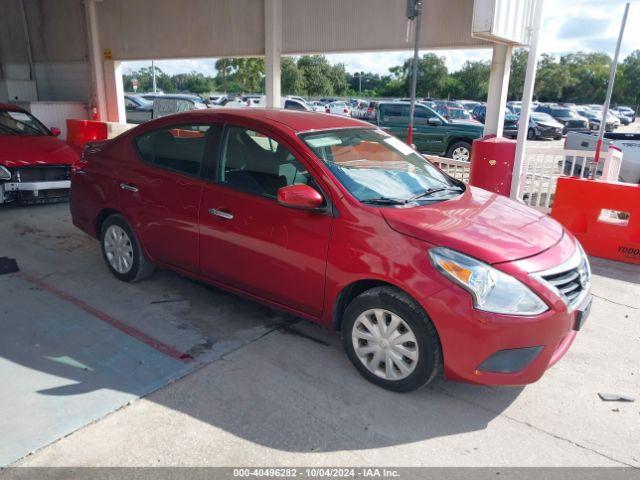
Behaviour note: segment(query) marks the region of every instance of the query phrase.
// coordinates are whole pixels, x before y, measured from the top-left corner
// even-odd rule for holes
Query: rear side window
[[[395,105],[391,104],[389,105],[384,105],[382,109],[382,121],[389,123],[394,123],[405,124],[408,122],[409,112],[409,107],[403,104],[399,104]]]
[[[219,163],[218,182],[229,187],[269,198],[275,198],[279,188],[297,184],[307,184],[310,180],[309,174],[301,163],[297,161],[293,154],[286,148],[267,135],[241,127],[230,126],[226,128],[221,151],[221,159]]]
[[[135,139],[136,146],[143,160],[152,165],[193,176],[200,176],[206,147],[211,125],[178,125],[156,130],[143,134]]]

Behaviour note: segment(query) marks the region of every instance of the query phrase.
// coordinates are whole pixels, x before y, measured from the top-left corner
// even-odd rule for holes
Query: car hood
[[[468,187],[465,193],[453,199],[425,206],[409,208],[382,208],[381,213],[391,228],[396,231],[427,242],[436,246],[443,246],[462,252],[491,264],[512,261],[535,255],[550,248],[560,241],[563,235],[563,227],[551,218],[520,203],[475,187]]]
[[[53,136],[0,135],[0,165],[7,167],[18,167],[38,165],[70,165],[74,163],[78,160],[78,154],[68,145],[64,142]]]
[[[546,127],[561,128],[564,126],[560,123],[558,122],[544,121],[534,121],[534,123],[540,126]]]

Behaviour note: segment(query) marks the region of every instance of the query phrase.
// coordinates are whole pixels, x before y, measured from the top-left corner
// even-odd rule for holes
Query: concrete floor
[[[23,411],[17,393],[12,404],[0,409],[0,420],[28,436],[30,431],[41,429],[62,438],[52,444],[51,434],[38,437],[39,443],[15,447],[13,460],[41,448],[17,463],[22,466],[285,465],[495,466],[640,466],[639,403],[601,402],[597,392],[617,393],[640,397],[640,268],[593,258],[595,303],[589,320],[566,357],[535,384],[524,388],[484,388],[439,380],[428,388],[406,395],[388,393],[364,381],[348,363],[336,334],[162,270],[144,282],[129,286],[111,277],[100,257],[98,243],[70,225],[67,204],[1,210],[0,255],[17,259],[21,273],[0,276],[0,317],[5,343],[0,343],[0,384],[28,398]],[[34,315],[50,315],[57,304],[65,321],[86,322],[87,338],[66,341],[102,345],[105,335],[121,335],[132,362],[141,356],[160,370],[140,382],[94,383],[90,389],[72,387],[83,380],[56,362],[36,361],[18,348],[8,348],[9,337],[17,341],[17,304]],[[23,373],[49,379],[49,388],[59,388],[54,399],[40,381],[23,382]],[[31,408],[49,409],[50,422],[28,416]],[[87,364],[92,357],[71,355],[73,363]],[[118,408],[154,389],[155,391],[123,408]],[[65,357],[58,349],[50,358]],[[158,381],[170,383],[156,391]]]

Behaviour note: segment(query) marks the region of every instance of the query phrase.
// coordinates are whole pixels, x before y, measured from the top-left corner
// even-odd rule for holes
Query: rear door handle
[[[233,219],[234,217],[235,216],[231,213],[213,208],[209,210],[209,213],[214,216],[217,216],[224,219],[229,220]]]
[[[120,183],[120,188],[131,192],[138,192],[138,188],[132,185],[131,185],[124,183]]]

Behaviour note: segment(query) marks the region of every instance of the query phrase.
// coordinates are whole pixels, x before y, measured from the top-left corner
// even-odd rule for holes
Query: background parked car
[[[508,110],[505,113],[503,127],[503,136],[513,138],[517,137],[518,123],[519,117]],[[486,120],[486,105],[479,105],[474,108],[472,113],[472,117],[477,121],[482,124],[484,124]]]
[[[457,123],[458,122],[467,122],[480,123],[474,120],[469,112],[461,106],[436,105],[434,109],[435,111],[451,122]]]
[[[473,140],[482,136],[484,130],[482,126],[469,123],[454,123],[448,121],[431,108],[421,104],[416,104],[415,108],[413,137],[412,142],[420,152],[449,157],[457,160],[470,161],[471,149]],[[380,102],[377,107],[375,123],[383,129],[406,141],[409,118],[409,104],[405,102]]]
[[[347,103],[343,101],[335,101],[337,102],[332,102],[326,105],[325,106],[325,113],[329,113],[338,115],[351,116],[351,110]]]
[[[313,109],[304,101],[301,101],[296,98],[290,97],[292,98],[287,98],[283,99],[283,109],[294,110],[309,111]]]
[[[207,106],[200,97],[191,95],[162,95],[154,99],[153,106],[153,119],[172,114],[191,110],[206,109]]]
[[[640,134],[636,133],[621,133],[605,133],[603,144],[603,151],[607,151],[610,146],[613,146],[621,151],[623,155],[623,159],[619,176],[619,180],[624,182],[640,184]],[[570,150],[576,150],[595,151],[597,143],[597,135],[591,133],[571,132],[566,136],[565,149]],[[583,158],[574,158],[575,163],[574,174],[578,174],[582,167]],[[567,162],[567,174],[571,173],[571,161]],[[588,166],[584,171],[588,174]]]
[[[636,114],[635,110],[629,107],[625,106],[620,106],[616,109],[620,112],[630,118],[632,123],[635,122],[636,118]]]
[[[140,124],[153,118],[153,101],[148,100],[137,94],[125,94],[125,111],[127,123]]]
[[[599,130],[601,123],[602,116],[602,112],[596,112],[592,110],[582,107],[575,107],[574,110],[581,116],[585,117],[589,122],[589,130]],[[615,123],[611,120],[606,122],[605,127],[605,131],[609,132],[613,131],[615,127]]]
[[[57,138],[61,131],[56,128],[49,129],[27,111],[17,106],[9,104],[0,104],[0,204],[11,202],[36,203],[62,201],[68,198],[71,169],[80,156],[65,142]]]
[[[457,101],[470,113],[471,113],[475,107],[482,104],[481,102],[465,100],[459,100],[461,101]]]
[[[570,108],[565,106],[547,105],[539,105],[535,111],[549,114],[556,120],[564,125],[563,134],[565,134],[569,131],[589,131],[589,121],[585,118],[579,115],[573,110]]]
[[[527,137],[530,140],[542,138],[550,138],[558,140],[562,138],[563,135],[564,125],[557,121],[547,113],[539,112],[531,112],[529,126]]]

